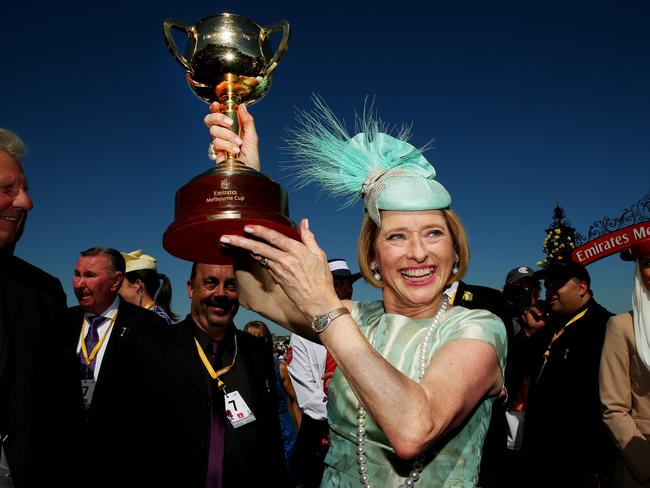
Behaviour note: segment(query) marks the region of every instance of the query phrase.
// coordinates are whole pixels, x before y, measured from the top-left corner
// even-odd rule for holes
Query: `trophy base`
[[[163,237],[163,247],[170,254],[181,259],[193,262],[209,264],[233,264],[232,251],[222,246],[219,240],[222,235],[244,235],[244,225],[260,225],[276,230],[293,239],[300,240],[298,229],[288,216],[288,202],[286,192],[277,184],[264,175],[249,168],[223,168],[217,167],[199,175],[177,191],[176,200],[175,220],[166,230]]]

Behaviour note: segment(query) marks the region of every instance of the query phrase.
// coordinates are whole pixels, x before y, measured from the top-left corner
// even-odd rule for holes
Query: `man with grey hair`
[[[3,486],[28,487],[46,486],[52,482],[55,472],[57,481],[66,479],[71,464],[68,455],[81,401],[81,393],[76,380],[76,363],[71,349],[66,347],[65,327],[67,323],[66,297],[59,280],[14,255],[15,246],[22,233],[27,215],[33,205],[27,190],[27,184],[21,161],[27,149],[19,137],[11,131],[0,128],[0,448],[8,463],[9,473],[4,473]]]
[[[27,213],[34,206],[31,199],[27,192],[27,185],[20,160],[26,152],[26,147],[20,138],[13,132],[0,128],[0,187],[1,191],[0,196],[0,251],[3,255],[12,254],[16,243],[22,232]]]

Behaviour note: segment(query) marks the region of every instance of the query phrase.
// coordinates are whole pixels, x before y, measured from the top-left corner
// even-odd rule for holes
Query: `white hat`
[[[350,269],[347,263],[344,259],[337,258],[328,260],[328,266],[332,274],[336,278],[349,278],[353,282],[357,280],[361,277],[361,273],[351,273]]]
[[[156,270],[156,259],[151,256],[142,253],[141,249],[128,253],[121,253],[125,260],[126,264],[126,273],[133,271],[148,269]]]

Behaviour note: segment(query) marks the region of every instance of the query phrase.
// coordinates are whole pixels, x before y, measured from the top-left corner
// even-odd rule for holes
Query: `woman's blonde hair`
[[[385,286],[383,282],[374,278],[374,272],[372,269],[372,263],[375,258],[375,243],[380,229],[366,213],[361,229],[358,244],[358,258],[360,271],[365,280],[373,286],[381,289]],[[447,285],[462,278],[466,272],[470,260],[469,241],[466,232],[459,218],[455,212],[450,209],[440,209],[444,216],[452,237],[454,250],[458,256],[458,272],[455,274],[451,274],[447,280]]]

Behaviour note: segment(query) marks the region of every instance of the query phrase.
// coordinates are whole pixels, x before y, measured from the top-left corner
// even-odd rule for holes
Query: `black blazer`
[[[161,317],[150,311],[120,299],[118,314],[105,350],[90,409],[81,411],[82,423],[75,436],[78,448],[77,459],[77,472],[70,486],[76,481],[80,487],[91,478],[96,486],[114,486],[114,469],[98,477],[96,464],[85,462],[79,462],[80,459],[87,460],[88,450],[92,450],[93,458],[105,460],[100,464],[120,463],[120,441],[116,425],[119,394],[128,371],[124,359],[124,352],[129,344],[139,335],[147,331],[169,327]],[[70,331],[69,341],[76,354],[77,366],[76,380],[80,384],[81,366],[76,350],[81,332],[84,314],[80,306],[69,308]],[[88,473],[82,474],[87,467]]]
[[[73,352],[66,342],[67,314],[66,296],[58,279],[14,256],[2,256],[0,260],[0,437],[7,436],[4,445],[14,483],[17,488],[47,485],[47,479],[54,473],[64,477],[65,464],[70,458],[69,452],[81,402],[81,392],[77,376],[77,364]]]
[[[132,486],[204,488],[207,472],[211,417],[210,379],[198,355],[194,339],[198,329],[189,315],[185,320],[171,327],[139,336],[127,353],[130,372],[122,398],[120,410],[120,424],[125,452],[124,474],[122,481],[132,482]],[[287,486],[287,476],[279,420],[274,368],[271,348],[258,339],[234,328],[229,339],[224,339],[223,344],[232,343],[232,334],[237,335],[238,353],[234,369],[223,377],[228,391],[238,390],[254,414],[257,420],[235,430],[223,416],[226,426],[223,487],[248,486]],[[223,397],[214,400],[220,402],[218,410],[223,412]]]
[[[527,407],[524,435],[524,452],[530,460],[530,475],[538,481],[546,479],[548,486],[578,486],[577,478],[586,473],[609,475],[615,458],[615,450],[601,417],[601,407],[599,395],[599,367],[607,320],[613,315],[592,298],[585,306],[588,310],[584,316],[567,327],[564,333],[553,342],[548,360],[542,370],[544,354],[555,332],[564,326],[569,317],[549,323],[535,335],[537,348],[532,352],[537,364],[533,367]]]
[[[158,315],[141,307],[136,306],[120,299],[118,307],[118,314],[105,351],[95,389],[89,414],[90,417],[103,416],[108,414],[107,410],[115,398],[116,391],[121,387],[121,376],[123,372],[122,356],[127,345],[138,334],[152,329],[168,327],[166,322]],[[76,351],[83,323],[84,312],[78,305],[69,309],[72,333],[71,343]]]
[[[508,311],[506,302],[501,291],[496,289],[478,285],[473,285],[460,281],[452,305],[458,305],[470,309],[483,309],[487,310],[500,318],[505,325],[509,343],[512,339],[513,333],[512,329],[511,315]]]

